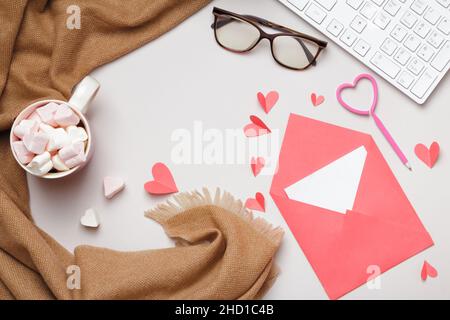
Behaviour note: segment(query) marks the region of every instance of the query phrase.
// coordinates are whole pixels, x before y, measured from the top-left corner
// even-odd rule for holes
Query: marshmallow
[[[68,145],[59,150],[58,154],[61,159],[65,164],[67,167],[72,168],[77,166],[85,162],[86,160],[86,156],[84,152],[84,143],[82,142],[77,142]]]
[[[70,140],[68,135],[66,131],[62,128],[56,128],[58,129],[54,129],[48,134],[49,138],[49,141],[47,147],[47,151],[51,152],[54,151],[58,150],[70,144]]]
[[[90,208],[86,210],[84,215],[81,217],[80,222],[83,226],[93,228],[97,228],[100,224],[101,220],[99,215],[94,209]]]
[[[103,186],[104,184],[104,195],[107,199],[111,199],[112,198],[118,193],[124,189],[125,185],[124,181],[120,178],[118,177],[110,177],[108,176],[104,178]]]
[[[65,171],[69,170],[69,167],[67,167],[58,154],[54,154],[51,159],[53,164],[53,166],[56,170],[61,171]]]
[[[71,158],[65,161],[66,166],[70,168],[73,168],[79,165],[80,165],[86,161],[86,156],[83,150],[81,153],[80,153],[74,157]]]
[[[46,133],[50,135],[55,129],[55,128],[45,123],[40,123],[39,127],[39,131]]]
[[[84,154],[84,143],[82,142],[77,142],[68,145],[59,150],[58,155],[59,153],[60,158],[65,162],[70,159],[82,153]]]
[[[46,105],[38,108],[36,109],[36,113],[38,114],[42,121],[54,127],[58,125],[54,119],[55,114],[59,106],[59,105],[53,102],[51,102]]]
[[[81,142],[87,141],[88,137],[86,130],[83,127],[69,126],[66,129],[67,132],[72,143],[83,141]]]
[[[49,139],[49,137],[47,133],[41,132],[33,133],[33,132],[24,136],[23,141],[25,146],[27,150],[35,154],[40,154],[44,152],[48,143]]]
[[[40,117],[36,111],[35,110],[32,114],[27,117],[28,120],[34,120],[38,122],[39,124],[43,122],[42,121]]]
[[[32,159],[32,161],[26,166],[35,174],[41,176],[46,174],[53,168],[53,164],[51,160],[51,157],[49,152],[45,152],[41,154],[36,156]]]
[[[34,154],[28,151],[25,146],[23,142],[24,141],[16,141],[12,143],[12,145],[13,149],[20,163],[25,164],[27,164],[33,159],[34,155]]]
[[[23,139],[25,135],[32,133],[37,132],[39,127],[39,123],[35,120],[25,119],[23,121],[22,119],[18,125],[14,127],[13,132],[15,136],[21,139]]]
[[[80,119],[78,115],[68,106],[63,104],[59,106],[54,116],[54,121],[60,126],[65,127],[69,126],[76,125],[80,122]]]

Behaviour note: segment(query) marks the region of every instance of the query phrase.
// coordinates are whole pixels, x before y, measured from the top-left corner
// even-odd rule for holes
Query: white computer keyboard
[[[300,0],[278,0],[288,7],[355,57],[380,75],[397,88],[419,104],[424,103],[447,72],[450,66],[450,0]]]

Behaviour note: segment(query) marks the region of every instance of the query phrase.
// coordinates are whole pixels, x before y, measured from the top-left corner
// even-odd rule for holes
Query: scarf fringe
[[[229,193],[225,191],[222,193],[218,187],[213,198],[207,188],[203,188],[202,192],[196,191],[190,192],[186,192],[175,195],[165,203],[159,205],[155,208],[145,212],[145,216],[154,220],[160,223],[164,223],[171,218],[187,210],[202,206],[213,205],[229,211],[237,215],[246,221],[254,228],[261,233],[270,241],[278,247],[280,245],[284,232],[282,228],[278,227],[274,227],[264,219],[259,217],[255,218],[252,212],[243,205],[242,201],[236,199]]]

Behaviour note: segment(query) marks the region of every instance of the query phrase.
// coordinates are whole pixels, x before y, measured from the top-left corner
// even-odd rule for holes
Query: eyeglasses
[[[295,70],[304,70],[310,66],[316,64],[316,60],[323,49],[327,46],[327,42],[315,38],[269,21],[255,16],[247,15],[241,15],[234,13],[215,7],[212,12],[215,18],[213,25],[215,37],[218,44],[225,49],[237,53],[243,53],[252,50],[263,39],[268,39],[271,44],[271,49],[272,55],[276,62],[284,67]],[[283,32],[275,34],[269,34],[260,28],[257,24]]]

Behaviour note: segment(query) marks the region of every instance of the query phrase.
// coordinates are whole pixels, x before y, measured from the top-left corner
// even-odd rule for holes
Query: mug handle
[[[85,114],[87,111],[89,105],[94,98],[100,88],[100,84],[97,80],[90,76],[87,76],[74,88],[73,93],[69,101],[69,103],[78,109],[81,113]]]

